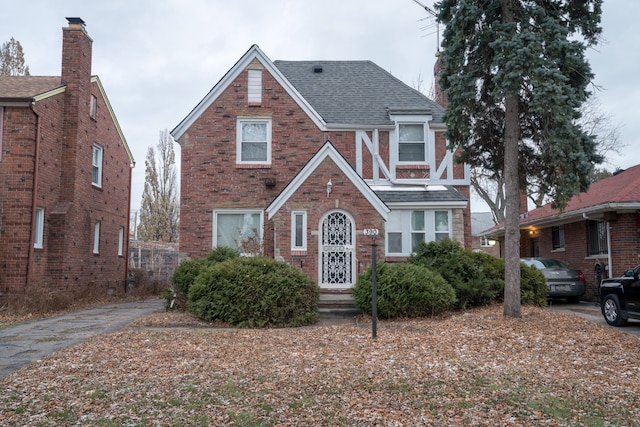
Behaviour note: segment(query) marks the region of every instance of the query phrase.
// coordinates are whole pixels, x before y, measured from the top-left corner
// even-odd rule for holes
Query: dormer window
[[[261,104],[262,98],[262,70],[248,70],[248,100],[249,104]]]
[[[398,158],[399,162],[414,163],[418,162],[422,163],[427,161],[427,150],[425,126],[423,123],[402,123],[398,125]]]

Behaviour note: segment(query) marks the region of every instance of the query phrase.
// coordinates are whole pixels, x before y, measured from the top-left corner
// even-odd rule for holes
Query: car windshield
[[[551,259],[537,259],[533,260],[523,260],[523,262],[529,266],[533,266],[539,269],[552,268],[558,268],[565,269],[568,267],[559,260]]]

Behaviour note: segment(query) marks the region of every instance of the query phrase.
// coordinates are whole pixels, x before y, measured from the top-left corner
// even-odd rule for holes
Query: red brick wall
[[[356,159],[355,132],[322,132],[269,73],[263,72],[263,97],[261,105],[249,105],[247,101],[247,73],[243,71],[239,75],[205,112],[201,114],[181,138],[181,209],[180,250],[192,257],[203,257],[212,247],[212,213],[214,209],[235,208],[265,209],[328,139],[354,168]],[[317,231],[321,215],[329,208],[335,208],[335,203],[354,217],[358,231],[375,225],[384,230],[381,220],[355,188],[344,182],[344,176],[324,164],[295,196],[286,209],[300,205],[309,208],[308,225],[311,231]],[[240,117],[272,117],[272,144],[271,165],[236,165],[236,118]],[[265,254],[273,256],[274,226],[281,257],[290,258],[290,211],[282,211],[271,223],[265,219],[264,240]],[[309,235],[308,252],[302,266],[311,277],[317,278],[317,236]],[[388,132],[380,132],[380,155],[388,160]],[[367,150],[363,149],[363,173],[365,178],[371,177],[371,158]],[[357,259],[366,264],[370,258],[370,246],[357,248]],[[330,176],[335,190],[327,199],[325,185]],[[465,229],[470,236],[470,214],[468,208],[464,215]],[[384,252],[384,240],[380,239],[378,249],[382,258]],[[271,187],[264,185],[268,179],[275,179],[275,186]],[[437,143],[445,143],[440,131],[436,136]],[[462,169],[456,167],[456,177],[462,178]],[[469,195],[469,188],[460,188],[465,196]],[[422,178],[425,170],[420,170],[416,178]],[[439,159],[445,151],[439,150]]]
[[[377,228],[383,233],[384,229],[384,221],[378,213],[361,194],[359,190],[344,176],[332,159],[327,158],[280,210],[274,217],[271,226],[277,237],[276,246],[277,256],[294,265],[301,267],[305,273],[314,279],[318,279],[319,265],[319,248],[321,237],[321,221],[328,212],[339,210],[347,213],[353,219],[356,230],[354,238],[356,265],[359,272],[371,264],[371,238],[363,235],[362,230],[366,228]],[[305,210],[307,214],[307,252],[291,252],[291,212],[295,210]],[[384,233],[378,237],[377,259],[382,260],[384,256]],[[330,194],[326,194],[326,184],[330,179],[332,183],[332,190]]]
[[[533,237],[526,231],[521,234],[522,257],[531,256],[531,238],[538,236],[539,256],[558,259],[564,262],[571,268],[582,270],[585,276],[587,285],[587,292],[586,299],[597,299],[598,285],[595,272],[595,266],[598,261],[602,264],[608,264],[608,255],[589,256],[586,237],[586,220],[564,224],[565,248],[558,250],[552,250],[552,227],[537,229]],[[636,266],[640,261],[640,234],[638,230],[637,213],[629,213],[627,214],[618,214],[616,220],[610,221],[611,233],[611,244],[612,272],[613,276],[621,276],[626,269]]]
[[[63,80],[67,85],[64,93],[49,97],[35,103],[33,111],[28,108],[4,108],[3,155],[0,164],[0,179],[10,184],[0,187],[0,268],[0,291],[23,291],[30,276],[29,285],[50,287],[75,293],[89,285],[104,289],[111,287],[124,292],[126,282],[129,206],[131,172],[129,156],[97,84],[91,82],[91,40],[80,28],[63,30]],[[43,249],[32,249],[32,219],[34,186],[35,190],[35,206],[45,209]],[[93,143],[103,146],[102,188],[91,186]],[[93,229],[95,221],[101,221],[100,254],[93,255]],[[95,120],[90,117],[91,93],[98,99],[97,116]],[[118,233],[122,226],[124,230],[123,256],[118,256]],[[33,167],[38,156],[37,174]]]

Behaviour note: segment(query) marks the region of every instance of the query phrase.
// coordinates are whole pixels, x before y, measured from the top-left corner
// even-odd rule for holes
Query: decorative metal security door
[[[344,288],[353,286],[354,249],[353,234],[353,223],[350,217],[346,214],[342,212],[331,212],[324,219],[321,224],[321,286],[327,288]]]

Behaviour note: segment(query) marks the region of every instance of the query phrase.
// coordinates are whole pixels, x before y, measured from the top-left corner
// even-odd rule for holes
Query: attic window
[[[262,98],[262,70],[248,70],[248,102],[251,104],[261,104]]]
[[[97,114],[97,100],[96,96],[92,95],[91,94],[90,107],[90,117],[95,120],[96,120]]]

